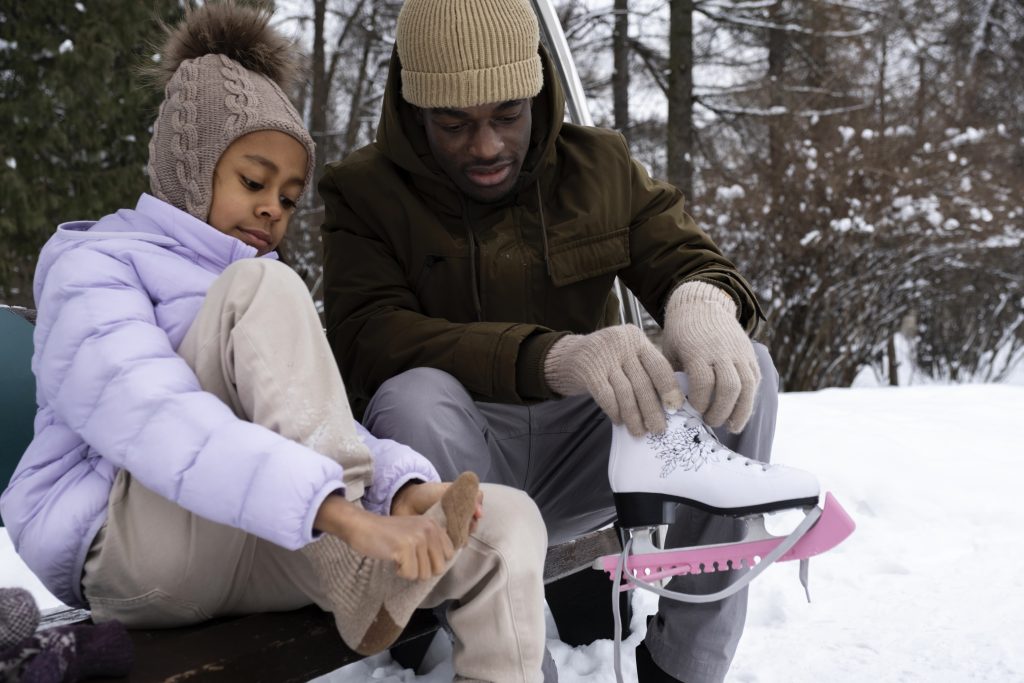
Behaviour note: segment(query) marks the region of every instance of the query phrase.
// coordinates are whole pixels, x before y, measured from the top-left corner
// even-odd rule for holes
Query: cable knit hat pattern
[[[210,3],[186,11],[185,19],[176,27],[168,29],[157,75],[164,84],[165,97],[155,121],[149,147],[148,173],[152,194],[203,221],[208,217],[212,198],[213,172],[222,154],[238,137],[261,130],[278,130],[295,138],[306,148],[308,160],[305,187],[311,185],[315,163],[315,146],[297,111],[283,92],[296,68],[288,42],[269,27],[270,12],[229,2]]]
[[[399,14],[396,36],[396,46],[402,66],[402,96],[409,103],[422,108],[460,108],[535,97],[544,85],[539,52],[539,25],[528,0],[406,0]]]

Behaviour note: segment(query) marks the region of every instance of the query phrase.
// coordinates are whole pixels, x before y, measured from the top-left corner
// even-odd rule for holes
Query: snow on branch
[[[738,2],[718,3],[711,1],[703,2],[699,1],[694,2],[694,7],[698,9],[706,7],[712,7],[724,11],[746,11],[760,9],[766,9],[778,4],[778,0],[756,0],[748,2]]]
[[[728,12],[744,11],[766,9],[779,4],[779,0],[753,0],[749,2],[733,2],[709,0],[703,1],[698,0],[694,4],[695,8],[701,9],[706,7]],[[862,4],[840,0],[818,0],[821,4],[855,11],[864,14],[880,15],[883,13],[868,4]]]
[[[779,24],[769,21],[733,15],[720,14],[703,8],[696,9],[710,19],[724,23],[737,25],[751,28],[777,30],[786,32],[837,38],[853,38],[868,35],[875,31],[874,27],[866,24],[855,29],[846,31],[819,31],[796,24],[791,23],[785,24]]]
[[[694,95],[698,97],[719,97],[762,92],[767,89],[767,85],[762,82],[754,82],[728,86],[719,87],[713,86],[694,86]]]
[[[822,4],[840,8],[852,10],[860,13],[878,16],[883,16],[884,12],[875,8],[870,4],[861,4],[849,2],[845,2],[841,0],[819,0]]]
[[[721,97],[737,95],[745,95],[763,92],[769,87],[767,83],[761,82],[750,82],[729,86],[715,87],[710,85],[695,87],[694,92],[697,97]],[[849,97],[849,93],[831,90],[826,88],[809,86],[788,85],[783,88],[784,92],[804,94],[822,95],[834,99],[840,99]]]
[[[699,98],[695,98],[695,102],[707,109],[719,115],[753,116],[758,117],[770,117],[793,116],[808,118],[823,117],[849,113],[863,110],[870,107],[870,103],[866,103],[826,109],[792,111],[787,107],[778,105],[767,108],[737,107],[727,106],[713,106]]]

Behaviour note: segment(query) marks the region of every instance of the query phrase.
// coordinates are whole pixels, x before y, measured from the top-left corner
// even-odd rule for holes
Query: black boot
[[[660,669],[654,661],[644,641],[641,642],[636,649],[635,654],[638,678],[638,683],[683,683]]]
[[[560,640],[573,647],[587,644],[599,639],[612,639],[614,620],[611,605],[611,583],[606,573],[590,569],[585,569],[553,582],[545,586],[546,600],[555,622]],[[623,639],[629,634],[630,611],[629,592],[625,591],[620,594],[620,614],[623,625]]]

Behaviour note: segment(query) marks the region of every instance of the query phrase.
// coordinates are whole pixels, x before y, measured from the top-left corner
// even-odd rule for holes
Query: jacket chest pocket
[[[588,236],[551,246],[548,257],[551,278],[554,285],[560,287],[602,275],[617,272],[630,264],[629,243],[629,229],[626,227],[609,232]]]
[[[414,283],[414,288],[417,294],[421,293],[428,283],[436,265],[443,264],[448,258],[444,256],[431,254],[424,257],[417,276]]]
[[[424,257],[414,283],[414,291],[423,313],[429,316],[443,318],[456,322],[465,322],[477,319],[472,305],[471,282],[471,274],[468,257],[464,255],[442,255],[432,254]]]

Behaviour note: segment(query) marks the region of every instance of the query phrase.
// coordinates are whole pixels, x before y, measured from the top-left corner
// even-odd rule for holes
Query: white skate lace
[[[695,412],[687,403],[681,411],[685,415],[683,426],[697,431],[702,441],[707,440],[709,453],[715,453],[721,450],[725,452],[727,461],[737,460],[742,461],[744,467],[760,466],[763,472],[767,472],[771,468],[769,464],[756,461],[736,453],[722,444],[716,435],[705,423],[700,415]]]
[[[619,587],[624,579],[636,587],[653,593],[659,596],[681,602],[696,604],[715,602],[734,595],[749,585],[755,578],[792,548],[810,529],[821,516],[821,508],[814,507],[805,517],[798,526],[752,568],[747,569],[740,579],[723,589],[711,594],[691,594],[665,589],[643,580],[638,577],[626,574],[624,570],[632,549],[633,538],[628,538],[619,556],[612,582],[613,638],[613,665],[617,683],[623,683],[621,664],[622,627],[620,612]],[[800,560],[800,579],[806,591],[807,587],[808,564],[806,560]],[[810,602],[809,591],[807,597]]]

